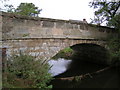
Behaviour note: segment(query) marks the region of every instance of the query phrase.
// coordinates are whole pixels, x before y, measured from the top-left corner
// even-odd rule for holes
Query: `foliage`
[[[30,16],[37,17],[40,13],[42,10],[43,9],[40,9],[37,7],[32,3],[20,3],[20,4],[17,8],[13,8],[15,7],[11,4],[6,4],[5,2],[10,0],[0,0],[0,2],[2,2],[4,7],[0,7],[0,11],[5,11],[11,13],[16,13],[22,15]]]
[[[17,7],[19,8],[15,9],[15,11],[17,14],[31,16],[37,16],[41,13],[39,12],[43,9],[38,9],[38,7],[37,7],[32,3],[22,3]]]
[[[65,53],[74,51],[69,47],[67,48],[66,48],[63,50]]]
[[[30,36],[29,35],[29,33],[25,34],[21,35],[24,37]]]
[[[3,5],[6,7],[7,11],[7,12],[12,13],[14,13],[15,9],[13,6],[14,5],[5,4],[7,5]]]
[[[120,13],[116,15],[110,20],[109,21],[108,26],[112,26],[113,27],[117,30],[119,30],[120,29]],[[120,32],[120,31],[119,31],[119,32]]]
[[[118,12],[117,12],[120,6],[120,0],[117,1],[119,2],[107,2],[107,0],[93,0],[93,2],[91,2],[90,1],[89,6],[94,8],[95,12],[94,11],[95,17],[93,21],[93,23],[102,24],[103,22],[111,20]]]
[[[64,49],[60,51],[59,50],[59,54],[58,52],[54,57],[51,58],[56,59],[61,58],[70,59],[73,53],[73,50],[69,47]]]
[[[110,49],[110,52],[112,53],[110,53],[113,60],[113,63],[117,62],[115,61],[120,61],[120,38],[119,40],[120,36],[116,36],[114,37],[110,37],[108,40],[108,45]],[[120,34],[119,33],[119,35],[120,35]]]
[[[52,88],[51,84],[50,86],[47,86],[47,82],[48,84],[52,78],[51,79],[51,75],[52,74],[48,73],[48,71],[50,67],[47,63],[42,61],[43,60],[35,59],[35,57],[25,54],[20,53],[22,54],[18,55],[12,55],[12,57],[10,57],[7,61],[7,69],[5,73],[3,74],[7,76],[7,82],[3,82],[3,87],[12,88]]]
[[[108,41],[108,45],[110,49],[112,58],[114,63],[114,61],[117,61],[119,62],[120,60],[120,10],[119,12],[120,6],[120,0],[119,0],[116,2],[107,2],[107,0],[95,0],[92,2],[90,2],[90,6],[94,8],[95,10],[96,8],[95,15],[97,18],[94,19],[95,24],[96,23],[100,23],[100,24],[104,22],[105,21],[107,22],[107,26],[115,28],[116,32],[117,30],[117,35],[115,36],[109,37]]]
[[[13,13],[15,10],[14,6],[11,4],[7,4],[7,1],[11,1],[9,0],[0,0],[0,1],[2,4],[2,6],[0,6],[0,11],[9,12],[9,13]]]

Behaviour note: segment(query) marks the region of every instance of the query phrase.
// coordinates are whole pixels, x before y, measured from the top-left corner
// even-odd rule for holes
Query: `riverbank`
[[[60,51],[59,50],[59,54],[58,52],[54,57],[51,58],[55,60],[56,60],[60,58],[63,58],[68,60],[71,59],[74,52],[70,47],[64,49]]]

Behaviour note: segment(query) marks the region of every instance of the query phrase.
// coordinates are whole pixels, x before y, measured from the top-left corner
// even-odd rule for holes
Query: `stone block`
[[[53,28],[54,26],[54,22],[48,21],[43,21],[42,25],[43,23],[42,27],[44,28],[45,27]]]
[[[61,29],[65,28],[65,22],[56,22],[56,28],[60,28]]]

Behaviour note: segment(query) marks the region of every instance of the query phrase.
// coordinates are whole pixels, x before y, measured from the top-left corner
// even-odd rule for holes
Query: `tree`
[[[91,2],[90,1],[89,6],[94,8],[95,10],[94,15],[95,13],[95,19],[94,17],[93,23],[101,24],[106,21],[107,21],[107,25],[108,23],[108,22],[116,16],[116,14],[120,13],[120,12],[118,12],[119,7],[120,9],[120,0],[119,0],[116,2],[109,2],[106,0],[93,0],[93,2]]]
[[[107,0],[93,0],[93,2],[91,2],[90,1],[89,6],[94,8],[95,10],[94,15],[95,13],[95,17],[93,21],[94,23],[101,24],[104,22],[108,22],[106,24],[107,26],[115,28],[116,31],[118,32],[116,36],[112,37],[109,37],[108,41],[108,45],[110,49],[112,58],[114,63],[114,61],[116,61],[120,62],[120,10],[119,12],[120,8],[120,0],[116,1],[118,2],[113,1],[115,2],[107,2]]]
[[[6,7],[7,12],[12,13],[14,13],[15,9],[13,6],[14,5],[5,4],[7,5],[3,5]]]
[[[11,6],[13,5],[9,5],[4,2],[10,1],[8,0],[0,0],[1,6],[0,7],[0,11],[7,11],[8,7],[10,11],[11,7],[12,8]]]
[[[37,7],[32,3],[22,3],[16,8],[14,8],[14,6],[10,4],[9,6],[9,4],[5,4],[6,1],[10,1],[8,0],[0,0],[1,4],[2,2],[3,8],[1,5],[0,7],[0,11],[6,11],[4,12],[14,13],[22,15],[31,16],[35,17],[39,15],[42,10],[43,9],[40,9]]]
[[[40,13],[42,9],[38,9],[38,7],[37,7],[32,3],[21,3],[17,8],[16,10],[15,8],[15,13],[22,15],[33,16],[38,16]]]

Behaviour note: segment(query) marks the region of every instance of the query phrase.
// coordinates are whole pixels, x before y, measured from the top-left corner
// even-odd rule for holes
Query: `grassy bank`
[[[54,59],[63,58],[67,59],[71,59],[72,53],[73,55],[73,50],[69,47],[64,49],[60,51],[59,50],[59,54],[58,52],[54,57],[51,58]]]

